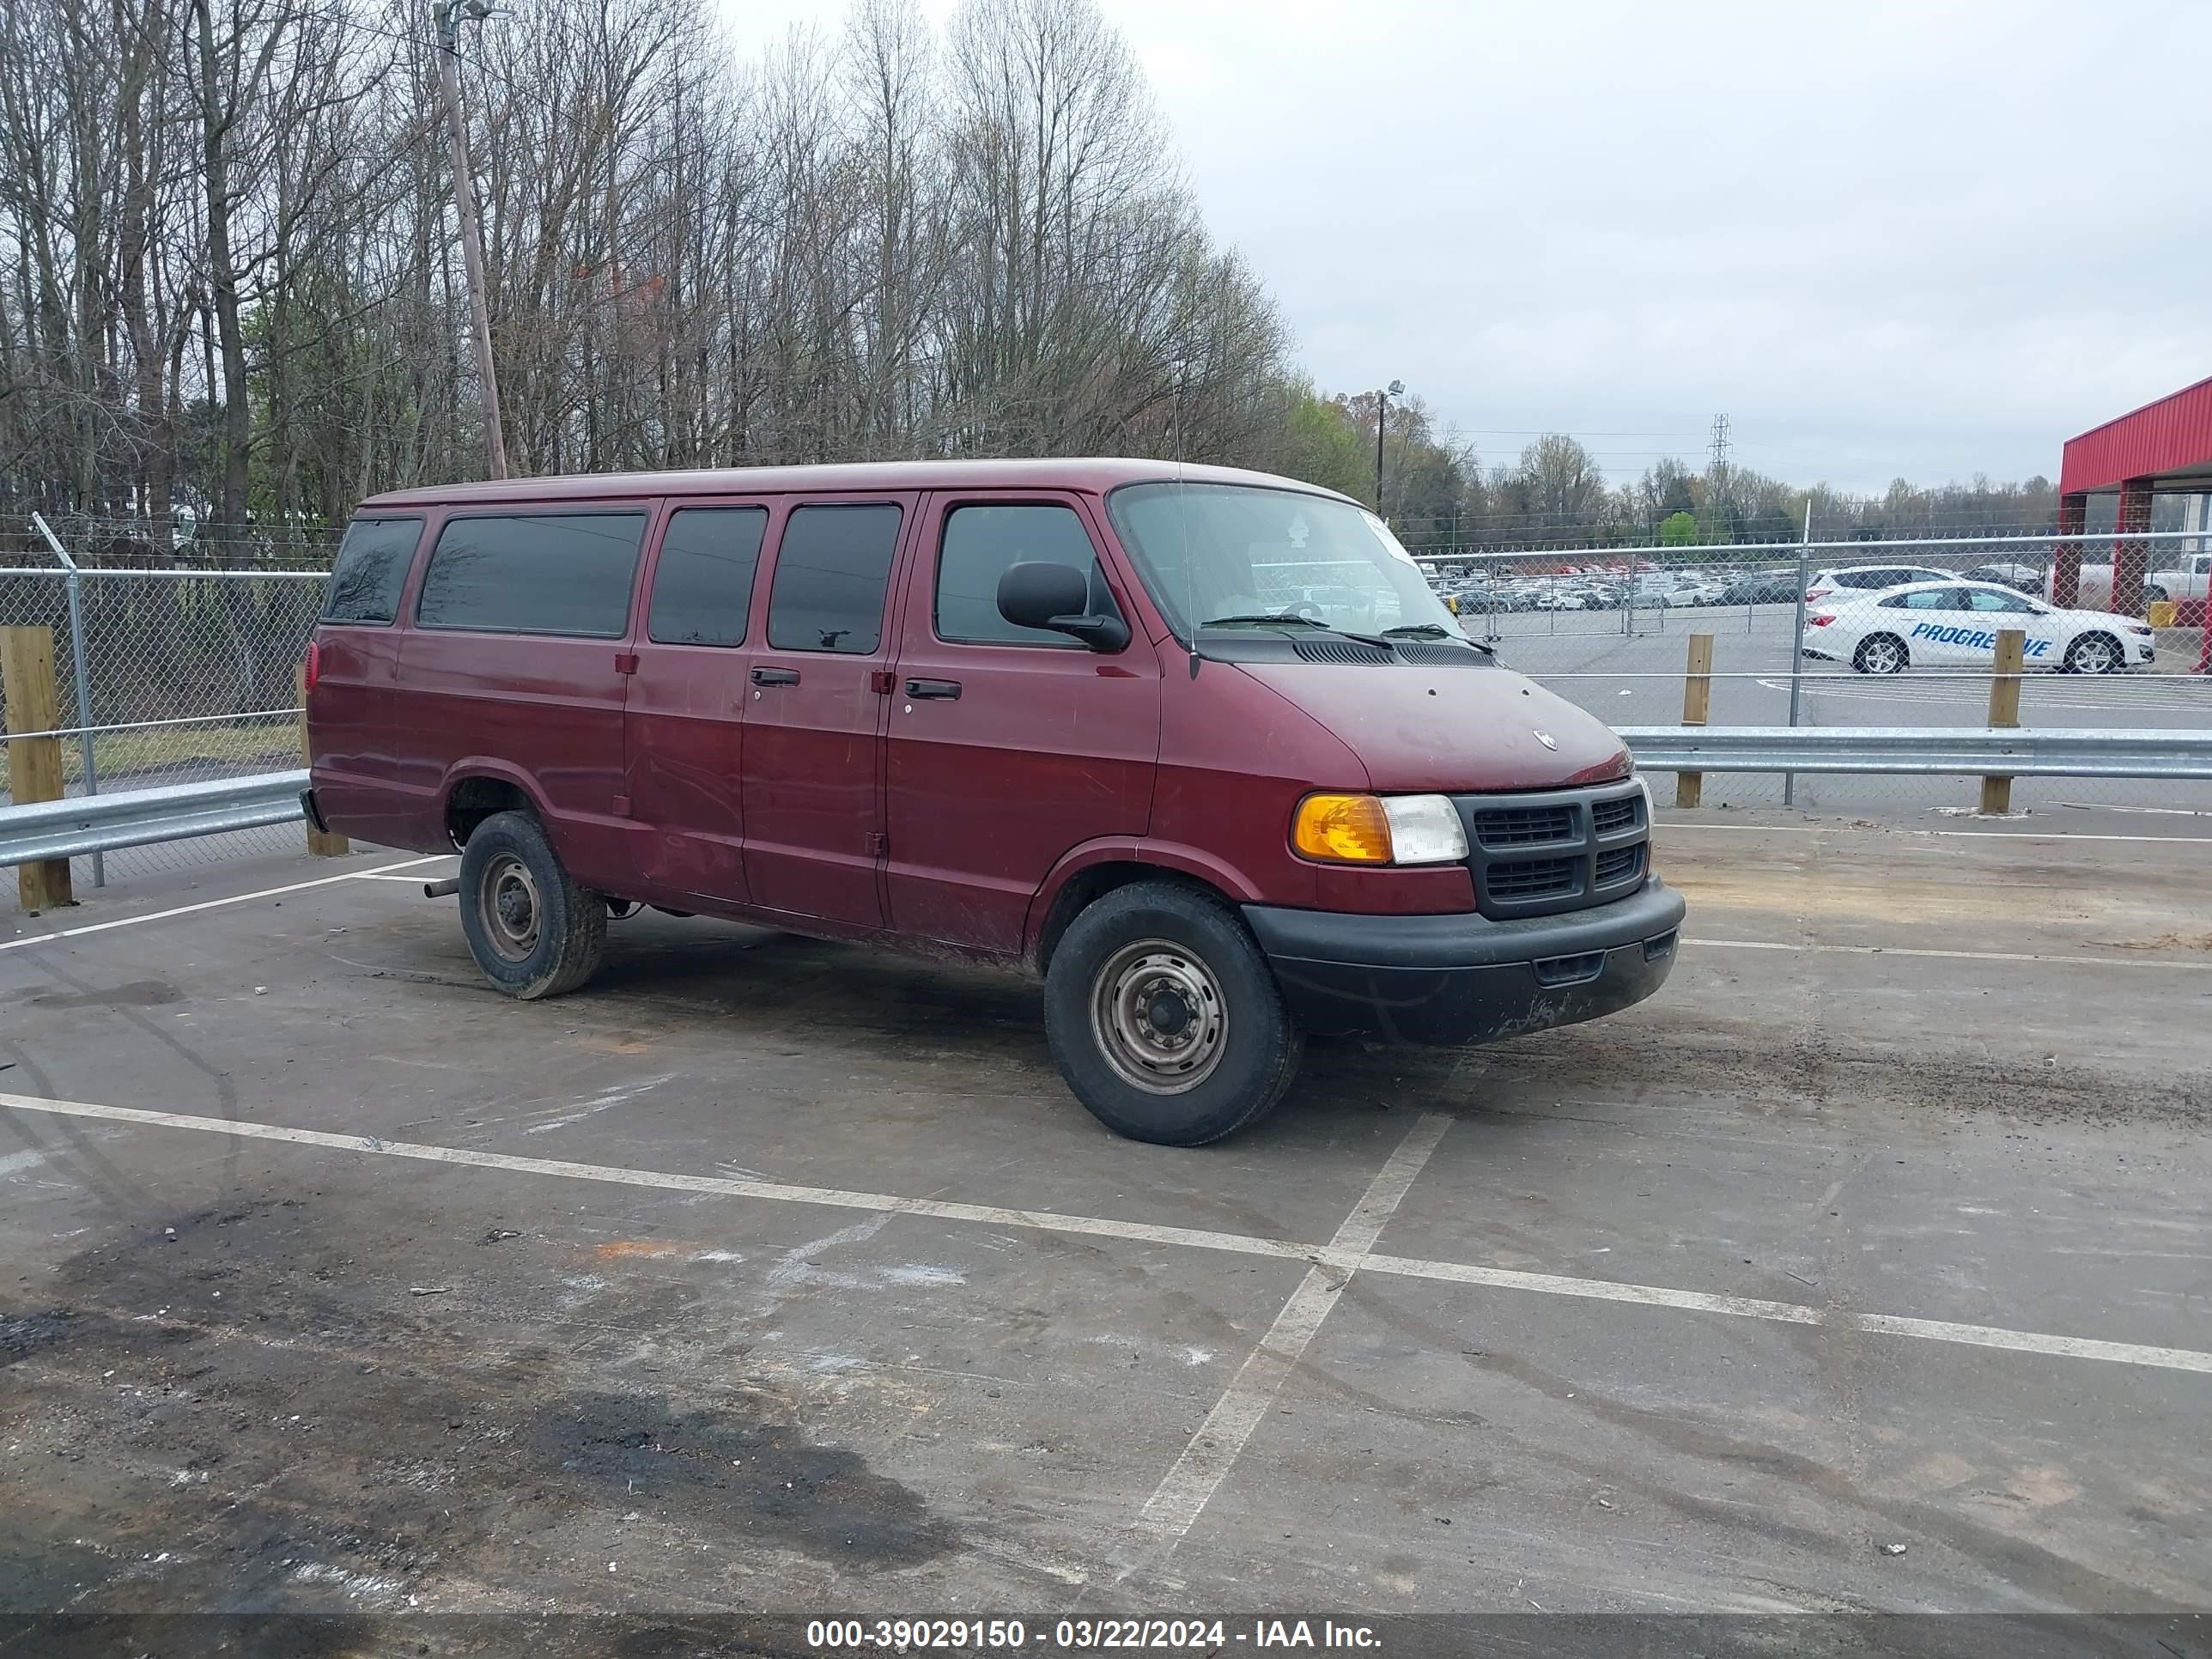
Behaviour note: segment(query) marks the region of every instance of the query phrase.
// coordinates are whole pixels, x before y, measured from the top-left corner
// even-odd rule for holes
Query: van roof
[[[932,460],[573,475],[417,487],[384,492],[362,501],[362,511],[409,506],[505,503],[635,496],[951,489],[1026,487],[1100,491],[1131,483],[1185,480],[1297,489],[1341,500],[1351,500],[1322,487],[1274,475],[1233,468],[1125,458]]]

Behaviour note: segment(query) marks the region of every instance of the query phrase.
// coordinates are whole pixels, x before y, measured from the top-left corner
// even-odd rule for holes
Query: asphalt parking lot
[[[1691,898],[1680,966],[1660,997],[1616,1019],[1466,1053],[1316,1045],[1288,1103],[1258,1128],[1197,1153],[1110,1139],[1051,1072],[1031,984],[1009,975],[656,915],[617,924],[605,975],[575,997],[518,1006],[480,984],[447,901],[419,895],[452,861],[271,860],[112,890],[68,915],[0,922],[0,1607],[27,1638],[41,1613],[607,1613],[672,1623],[724,1614],[1324,1613],[1464,1615],[1964,1613],[2096,1616],[2052,1628],[2082,1651],[2206,1652],[2212,1583],[2212,919],[2203,836],[2063,841],[2020,825],[1953,834],[1742,815],[1662,826],[1660,866]]]

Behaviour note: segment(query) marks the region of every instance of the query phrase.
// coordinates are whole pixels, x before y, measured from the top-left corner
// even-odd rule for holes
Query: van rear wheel
[[[1087,1109],[1116,1133],[1159,1145],[1192,1147],[1216,1140],[1256,1120],[1279,1101],[1296,1075],[1304,1039],[1284,1005],[1267,962],[1239,917],[1221,901],[1188,884],[1147,880],[1115,890],[1078,915],[1054,951],[1046,976],[1045,1022],[1053,1057],[1063,1078]]]
[[[477,825],[465,845],[459,874],[461,919],[465,935],[478,967],[495,988],[520,1000],[536,1000],[574,990],[590,978],[603,960],[608,913],[601,896],[579,887],[567,873],[539,822],[529,813],[510,811],[494,814]]]

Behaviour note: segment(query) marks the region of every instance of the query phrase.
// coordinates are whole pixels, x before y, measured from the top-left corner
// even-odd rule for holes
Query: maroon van
[[[1382,521],[1346,497],[1265,474],[1128,459],[869,465],[551,478],[396,491],[364,502],[346,534],[308,662],[313,823],[369,842],[431,853],[459,847],[461,926],[486,977],[520,999],[574,990],[600,963],[609,919],[642,906],[1030,968],[1041,974],[1050,1051],[1073,1093],[1115,1132],[1175,1146],[1209,1142],[1258,1117],[1287,1089],[1308,1033],[1464,1044],[1602,1016],[1653,994],[1669,972],[1684,902],[1650,869],[1650,800],[1622,744],[1595,719],[1504,668],[1465,635]]]

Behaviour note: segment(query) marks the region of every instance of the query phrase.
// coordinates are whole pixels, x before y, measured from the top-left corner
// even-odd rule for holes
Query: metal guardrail
[[[2212,731],[2068,730],[2028,731],[1978,728],[1836,728],[1667,726],[1615,727],[1644,770],[1670,772],[1748,772],[2010,776],[2038,775],[2184,781],[2212,779]],[[298,821],[309,773],[295,770],[0,808],[0,868]]]
[[[2010,776],[2034,775],[2183,781],[2212,779],[2212,731],[2075,729],[2036,731],[1974,727],[1856,728],[1668,726],[1614,727],[1644,770],[1676,772],[1802,773]]]
[[[300,794],[307,786],[309,774],[301,769],[0,807],[0,867],[102,853],[301,820]]]

